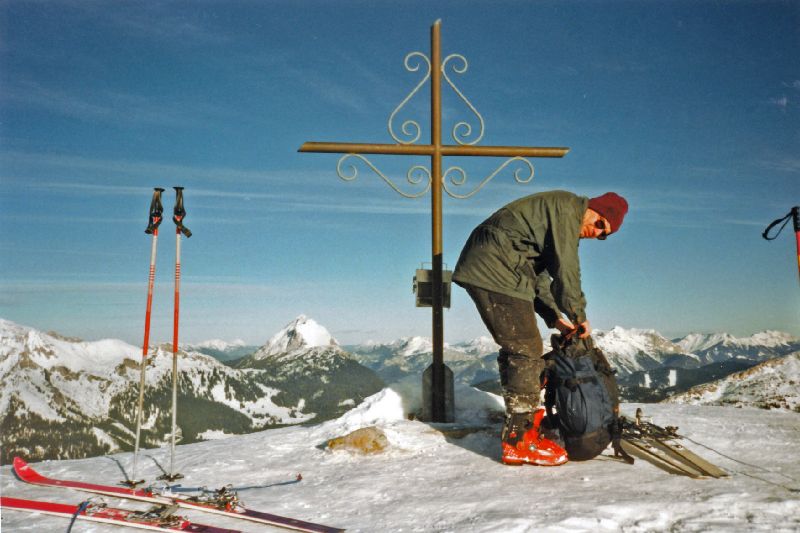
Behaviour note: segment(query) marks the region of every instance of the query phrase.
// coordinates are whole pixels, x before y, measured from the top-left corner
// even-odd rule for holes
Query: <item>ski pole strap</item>
[[[778,237],[784,228],[788,223],[790,218],[793,218],[794,232],[800,232],[800,207],[794,206],[788,214],[781,218],[774,221],[766,228],[762,234],[762,237],[767,240],[773,240]],[[776,225],[783,223],[773,237],[769,237],[769,233]]]
[[[183,204],[183,191],[184,187],[173,187],[176,191],[176,201],[173,213],[173,221],[176,225],[178,231],[188,238],[191,237],[192,233],[188,228],[183,225],[183,220],[186,214]]]
[[[91,504],[91,500],[87,500],[80,503],[73,514],[70,522],[67,529],[66,533],[70,533],[75,522],[79,515],[86,511]]]
[[[145,231],[146,234],[152,234],[156,232],[162,220],[163,207],[161,201],[161,193],[165,190],[162,188],[154,188],[153,196],[151,201],[148,225]]]

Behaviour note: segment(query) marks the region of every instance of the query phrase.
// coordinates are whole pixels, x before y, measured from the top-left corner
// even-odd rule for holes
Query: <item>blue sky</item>
[[[141,344],[150,242],[144,232],[152,187],[166,187],[165,206],[171,213],[174,185],[185,186],[186,225],[195,233],[183,242],[182,341],[238,337],[259,344],[301,312],[315,318],[344,343],[430,334],[430,310],[414,308],[411,279],[420,262],[430,261],[430,199],[404,200],[362,165],[356,181],[344,182],[335,175],[338,156],[296,152],[304,141],[393,142],[387,130],[388,117],[420,79],[402,65],[409,51],[429,52],[430,24],[442,18],[442,54],[461,53],[470,61],[466,73],[450,76],[486,120],[482,145],[569,146],[564,159],[533,159],[535,178],[527,185],[517,184],[509,171],[502,172],[471,200],[444,200],[445,262],[452,267],[471,228],[509,200],[543,190],[566,189],[589,197],[613,190],[628,198],[631,208],[622,231],[607,241],[581,244],[583,279],[593,326],[654,328],[671,337],[694,331],[727,331],[740,336],[772,328],[800,335],[800,293],[792,235],[766,243],[759,232],[800,202],[800,8],[797,2],[656,2],[634,1],[531,2],[491,1],[442,2],[290,1],[109,2],[77,1],[4,1],[0,10],[0,318],[88,339],[114,337]],[[171,339],[174,226],[167,220],[160,234],[152,339]],[[446,314],[445,339],[456,342],[486,333],[464,291],[454,287],[453,306]],[[402,185],[408,168],[427,160],[373,155],[370,161]],[[503,159],[452,159],[444,165],[463,165],[472,184],[492,172]],[[444,88],[444,131],[472,115],[449,88]],[[428,85],[401,112],[423,124],[422,139],[428,139]]]

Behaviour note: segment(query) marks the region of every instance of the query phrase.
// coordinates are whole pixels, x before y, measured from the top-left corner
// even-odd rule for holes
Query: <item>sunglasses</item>
[[[611,231],[607,231],[607,228],[605,219],[599,218],[594,223],[595,228],[602,230],[602,233],[596,238],[599,240],[605,240],[609,235]]]

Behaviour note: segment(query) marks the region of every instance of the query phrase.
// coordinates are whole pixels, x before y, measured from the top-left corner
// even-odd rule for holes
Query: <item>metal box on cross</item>
[[[416,307],[433,307],[433,293],[434,289],[433,276],[433,269],[416,269],[413,281],[413,291],[416,296]],[[446,270],[442,270],[442,306],[445,308],[450,308],[451,302],[452,271]]]

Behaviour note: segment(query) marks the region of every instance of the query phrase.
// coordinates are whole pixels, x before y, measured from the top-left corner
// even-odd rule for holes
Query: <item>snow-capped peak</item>
[[[789,344],[798,340],[798,339],[787,333],[770,330],[757,333],[746,339],[751,344],[765,346],[776,346]]]
[[[624,328],[617,326],[606,332],[600,331],[595,331],[595,339],[599,347],[605,351],[633,356],[639,353],[647,353],[657,350],[668,352],[679,352],[679,348],[656,331],[651,329]]]
[[[339,345],[326,328],[304,315],[300,315],[276,334],[257,352],[256,357],[260,358],[289,353],[316,347],[327,347],[331,346],[338,347]]]
[[[796,342],[799,340],[787,333],[769,330],[754,334],[749,337],[738,338],[726,333],[718,333],[708,334],[692,333],[676,342],[683,349],[690,352],[696,352],[706,350],[719,345],[727,347],[731,346],[752,347],[763,347],[767,348],[787,345]]]

